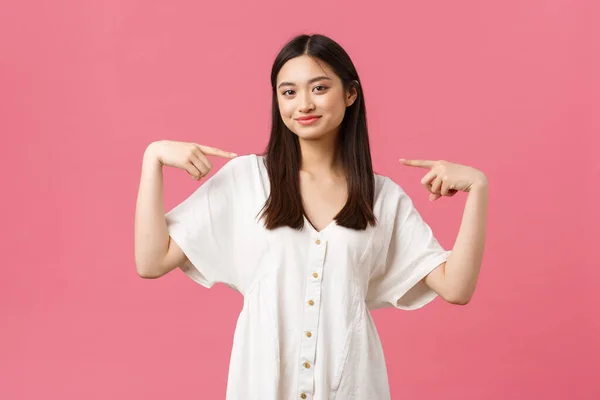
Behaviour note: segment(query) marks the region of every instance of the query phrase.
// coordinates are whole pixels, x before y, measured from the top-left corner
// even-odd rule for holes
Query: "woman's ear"
[[[359,83],[357,80],[353,80],[349,89],[346,94],[346,106],[348,107],[352,105],[356,99],[358,95],[358,87]]]

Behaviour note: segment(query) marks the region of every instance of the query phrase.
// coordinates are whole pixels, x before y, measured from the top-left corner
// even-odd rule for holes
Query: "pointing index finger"
[[[435,162],[430,160],[412,160],[400,159],[400,163],[401,161],[404,165],[423,168],[431,168],[433,167]]]
[[[205,155],[209,155],[226,158],[233,158],[237,157],[237,154],[232,152],[227,152],[213,147],[201,145],[198,145],[200,149]]]

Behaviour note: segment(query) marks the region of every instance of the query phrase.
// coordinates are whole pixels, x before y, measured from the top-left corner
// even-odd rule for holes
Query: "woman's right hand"
[[[193,179],[198,180],[207,175],[212,168],[212,163],[205,157],[208,155],[231,159],[237,157],[237,154],[225,151],[211,147],[189,142],[183,142],[166,140],[161,140],[150,144],[148,148],[162,165],[173,167],[185,170]]]

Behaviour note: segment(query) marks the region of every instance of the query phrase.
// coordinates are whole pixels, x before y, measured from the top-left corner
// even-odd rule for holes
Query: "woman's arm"
[[[467,304],[470,300],[474,293],[483,257],[486,233],[487,212],[488,204],[488,182],[484,177],[474,183],[468,194],[460,228],[455,244],[447,261],[424,278],[424,282],[446,300],[454,304]]]
[[[137,273],[143,278],[157,278],[172,270],[185,261],[186,257],[182,251],[169,236],[165,216],[163,201],[163,186],[162,165],[155,151],[156,142],[149,145],[144,153],[142,165],[141,177],[135,212],[135,258]]]

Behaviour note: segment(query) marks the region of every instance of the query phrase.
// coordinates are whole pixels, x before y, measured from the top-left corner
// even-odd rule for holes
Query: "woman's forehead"
[[[324,62],[305,55],[288,60],[279,72],[277,78],[277,83],[278,85],[283,82],[287,82],[299,85],[308,83],[310,80],[320,76],[335,79],[335,75],[330,67]]]

